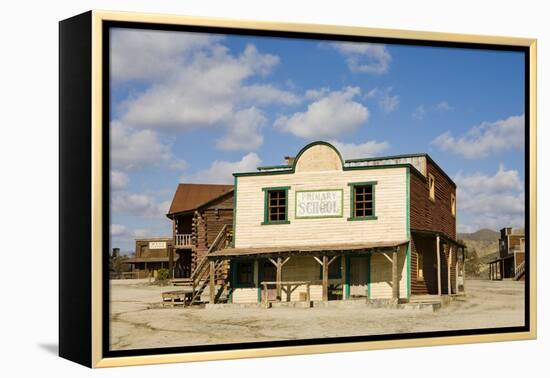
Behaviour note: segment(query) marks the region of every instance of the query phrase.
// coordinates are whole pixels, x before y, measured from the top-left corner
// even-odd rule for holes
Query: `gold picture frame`
[[[536,159],[537,89],[537,43],[535,39],[371,28],[346,26],[283,23],[139,13],[114,12],[94,10],[60,23],[61,122],[61,187],[67,198],[60,204],[61,212],[60,281],[60,355],[64,357],[91,367],[107,367],[276,356],[457,344],[536,339],[537,333],[536,221],[537,191]],[[104,216],[105,168],[103,154],[105,115],[103,111],[104,97],[104,25],[109,22],[144,24],[179,25],[268,32],[306,33],[323,35],[365,37],[423,42],[432,42],[523,47],[528,51],[529,89],[528,118],[529,132],[529,229],[529,252],[528,299],[529,329],[522,332],[467,335],[307,345],[263,347],[248,349],[218,350],[195,352],[135,355],[106,357],[103,351],[105,341],[104,308],[106,302],[104,280]],[[90,120],[89,126],[82,129],[84,143],[89,143],[89,170],[79,173],[88,179],[82,183],[83,187],[90,185],[87,192],[72,192],[67,177],[79,168],[71,167],[64,149],[71,138],[69,134],[63,139],[69,122]],[[82,73],[67,74],[68,64],[64,59],[71,59],[79,48],[89,49],[89,54],[80,58],[86,62],[89,56],[89,77],[82,88],[84,92],[89,90],[90,98],[64,96],[63,91],[68,89]],[[89,245],[85,244],[87,251],[84,258],[71,257],[66,249],[69,241],[63,242],[70,231],[86,234]],[[86,195],[90,210],[83,216],[88,218],[89,223],[83,225],[72,222],[66,208]],[[88,115],[72,115],[65,113],[75,100]],[[69,327],[70,320],[82,315],[74,308],[79,303],[85,303],[79,310],[90,314]],[[68,272],[69,269],[88,272],[82,278]],[[73,352],[79,340],[87,346],[78,352]],[[83,33],[82,40],[77,39],[78,33]],[[80,335],[75,334],[76,329],[81,329]],[[89,279],[89,284],[78,282]]]

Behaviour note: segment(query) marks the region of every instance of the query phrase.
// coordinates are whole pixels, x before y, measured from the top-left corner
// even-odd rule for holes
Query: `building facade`
[[[456,241],[456,185],[427,154],[419,154],[370,159],[343,160],[338,150],[327,142],[315,142],[306,146],[293,158],[288,158],[286,165],[258,168],[257,172],[235,172],[232,244],[230,248],[217,249],[206,255],[212,270],[210,290],[217,288],[216,266],[224,261],[230,264],[229,286],[229,300],[235,303],[250,303],[262,301],[285,300],[291,301],[310,300],[314,301],[357,298],[407,300],[413,295],[428,294],[455,294],[464,290],[463,269],[463,246]]]
[[[127,259],[124,262],[130,264],[133,275],[136,278],[156,277],[159,269],[168,269],[169,265],[169,253],[173,246],[173,239],[169,237],[165,238],[144,238],[135,240],[135,256]]]
[[[498,258],[489,263],[489,275],[491,280],[498,280],[512,278],[518,280],[523,280],[525,271],[525,234],[523,230],[514,230],[509,227],[500,230],[499,249]]]

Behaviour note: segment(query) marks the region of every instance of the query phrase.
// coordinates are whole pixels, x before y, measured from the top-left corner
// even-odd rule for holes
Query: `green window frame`
[[[272,187],[262,188],[264,195],[264,219],[261,225],[289,224],[290,222],[288,218],[289,213],[288,209],[289,197],[288,193],[290,188],[291,187],[288,186],[284,187]]]
[[[351,221],[374,220],[378,219],[376,213],[375,188],[377,184],[377,181],[370,181],[368,182],[363,182],[349,183],[350,191],[350,216],[347,220]]]
[[[234,284],[235,288],[249,288],[255,286],[255,281],[254,276],[255,272],[253,260],[241,260],[235,262],[233,266],[235,270],[234,275]]]

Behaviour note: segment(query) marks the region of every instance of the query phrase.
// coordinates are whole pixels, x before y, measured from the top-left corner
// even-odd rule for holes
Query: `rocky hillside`
[[[457,235],[458,239],[463,241],[468,248],[467,256],[468,256],[471,264],[467,264],[467,270],[470,270],[469,275],[480,276],[484,276],[488,268],[487,263],[498,256],[498,241],[500,234],[495,231],[487,229],[482,229],[472,233],[460,233]],[[480,274],[474,274],[474,271],[478,271]]]

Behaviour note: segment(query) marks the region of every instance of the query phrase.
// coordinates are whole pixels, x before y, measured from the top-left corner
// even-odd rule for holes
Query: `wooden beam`
[[[282,278],[282,261],[281,257],[277,257],[276,272],[276,284],[277,296],[277,300],[280,301],[282,300],[282,288],[281,284]]]
[[[347,283],[346,279],[347,275],[346,256],[342,256],[341,261],[341,269],[342,289],[342,299],[344,300],[348,299],[346,295],[346,289]]]
[[[281,266],[283,266],[290,260],[290,256],[286,258],[282,261]]]
[[[327,265],[330,266],[330,264],[332,264],[338,257],[339,256],[334,256],[329,260]]]
[[[397,300],[399,299],[399,288],[398,267],[398,252],[397,254],[398,249],[396,248],[392,253],[392,299]]]
[[[322,263],[322,300],[324,301],[328,301],[328,258],[327,256],[323,256]]]
[[[448,271],[447,275],[448,281],[448,291],[447,289],[448,295],[450,295],[452,294],[452,282],[451,278],[452,258],[452,247],[450,244],[448,247],[448,252],[447,271]]]
[[[268,258],[268,259],[273,265],[277,267],[278,263],[274,260],[272,258]]]
[[[209,286],[210,304],[214,304],[215,302],[215,263],[212,259],[209,263],[210,264],[209,271],[210,269]]]
[[[438,234],[436,237],[436,249],[437,269],[437,280],[438,294],[440,297],[442,293],[441,290],[441,266],[440,245],[440,237]]]
[[[458,294],[458,249],[457,247],[455,254],[455,293]]]
[[[382,252],[382,255],[391,263],[393,263],[393,261],[391,257],[385,252]]]
[[[462,262],[463,280],[463,290],[464,294],[466,292],[465,287],[466,276],[465,261],[465,252],[463,247],[462,250]]]
[[[323,264],[322,260],[315,256],[312,257],[322,266]]]

